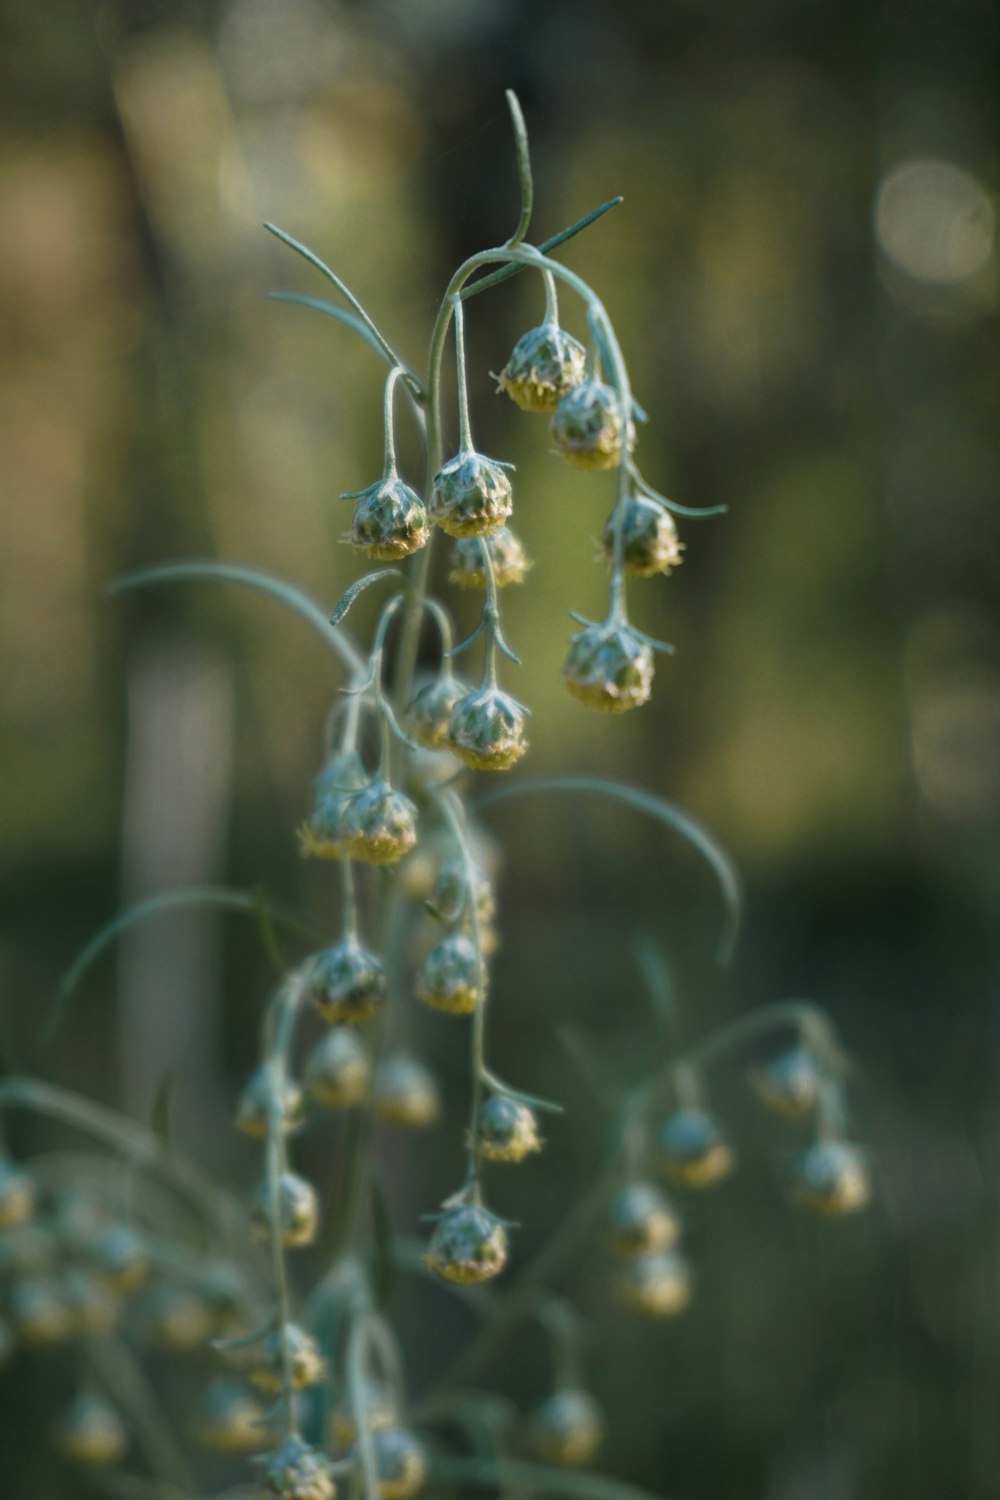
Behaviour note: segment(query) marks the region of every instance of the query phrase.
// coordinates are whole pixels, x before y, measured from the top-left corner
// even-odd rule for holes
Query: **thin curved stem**
[[[474,452],[469,411],[464,328],[464,314],[460,298],[456,297],[451,300],[454,322],[456,357],[456,373],[460,442],[460,451],[464,453]]]
[[[367,1295],[354,1310],[348,1339],[347,1362],[347,1377],[351,1412],[360,1454],[363,1491],[365,1500],[379,1500],[379,1487],[377,1465],[368,1414],[367,1369],[368,1335],[368,1314]]]
[[[678,833],[701,855],[715,876],[723,902],[723,925],[716,949],[716,960],[722,966],[729,966],[740,931],[743,901],[741,884],[735,865],[721,846],[702,825],[667,800],[627,784],[588,776],[566,775],[518,782],[481,795],[475,800],[474,807],[485,808],[513,798],[557,792],[603,796],[626,804],[666,825]]]
[[[303,593],[280,578],[252,568],[206,560],[194,560],[159,565],[128,574],[114,581],[107,590],[112,596],[150,585],[171,582],[221,581],[239,583],[276,598],[290,607],[313,627],[333,649],[353,677],[361,678],[364,671],[364,662],[344,633],[330,624],[326,613]]]
[[[331,281],[350,304],[373,340],[392,365],[401,367],[415,392],[420,392],[419,382],[383,335],[358,299],[328,265],[306,246],[271,222],[265,222],[264,228],[299,254]]]
[[[162,893],[132,906],[101,929],[84,947],[67,970],[59,986],[41,1031],[42,1041],[51,1039],[78,984],[101,953],[125,931],[136,923],[172,910],[208,906],[255,916],[263,909],[271,917],[304,936],[315,938],[323,936],[320,929],[286,906],[263,897],[260,893],[225,887],[206,887],[180,888]]]
[[[452,790],[444,790],[435,797],[457,845],[463,868],[466,898],[464,916],[468,923],[475,954],[479,1001],[473,1013],[471,1032],[471,1095],[468,1137],[467,1184],[473,1185],[478,1195],[479,1169],[477,1147],[485,1081],[488,1076],[485,1054],[485,1023],[488,977],[476,894],[475,867],[470,850],[460,800]]]
[[[527,129],[519,101],[513,90],[508,89],[505,93],[514,135],[521,205],[518,225],[508,244],[514,246],[520,244],[524,239],[530,224],[532,214],[534,190]]]
[[[394,431],[393,400],[396,383],[405,372],[400,365],[394,365],[385,381],[383,403],[384,435],[384,456],[383,479],[388,480],[396,477],[398,473]]]
[[[162,1480],[177,1487],[180,1493],[191,1494],[194,1481],[182,1447],[176,1438],[140,1365],[123,1343],[113,1337],[87,1340],[86,1355],[101,1384],[130,1419],[141,1447],[150,1466]]]
[[[104,1143],[113,1151],[123,1153],[133,1162],[158,1172],[166,1183],[191,1202],[205,1218],[212,1222],[230,1246],[245,1247],[245,1216],[217,1184],[202,1174],[196,1165],[172,1151],[168,1162],[164,1160],[162,1145],[152,1133],[126,1117],[73,1093],[36,1079],[25,1077],[0,1078],[0,1108],[23,1108],[63,1122]]]
[[[559,321],[557,288],[555,278],[550,271],[546,270],[542,274],[545,293],[545,322],[557,325]]]
[[[541,243],[538,248],[543,254],[547,254],[578,234],[616,207],[620,206],[624,199],[620,194],[604,202],[581,219],[549,239]],[[522,272],[525,266],[512,263],[477,279],[474,283],[463,290],[463,300],[489,289]]]

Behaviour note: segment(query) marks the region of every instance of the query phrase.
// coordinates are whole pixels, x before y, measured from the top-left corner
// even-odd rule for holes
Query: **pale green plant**
[[[466,378],[465,302],[517,273],[537,275],[544,295],[544,322],[519,340],[499,382],[523,410],[551,415],[555,443],[576,467],[614,473],[614,503],[603,537],[609,572],[608,613],[597,622],[579,616],[562,675],[582,704],[620,713],[651,697],[655,652],[672,650],[633,625],[627,605],[630,579],[669,574],[681,559],[674,518],[713,515],[665,500],[642,475],[634,455],[640,412],[612,321],[595,291],[552,253],[618,203],[613,199],[540,247],[527,243],[534,197],[526,133],[517,99],[509,95],[520,176],[522,213],[508,242],[468,257],[449,280],[430,334],[426,372],[411,370],[341,279],[301,243],[267,226],[332,282],[346,306],[290,291],[274,295],[339,319],[386,363],[382,476],[354,496],[350,543],[391,564],[354,581],[331,613],[279,578],[226,563],[199,560],[151,568],[120,580],[114,591],[185,582],[232,582],[265,593],[297,612],[333,650],[346,677],[331,713],[313,809],[301,833],[303,853],[338,865],[341,930],[331,936],[294,910],[257,894],[222,887],[166,892],[112,921],[73,963],[49,1016],[50,1032],[89,967],[125,926],[197,903],[255,917],[279,977],[262,1026],[259,1066],[238,1105],[238,1125],[262,1144],[261,1178],[251,1211],[176,1149],[164,1126],[150,1132],[79,1097],[28,1077],[0,1080],[0,1109],[31,1108],[77,1128],[105,1151],[4,1166],[0,1181],[0,1245],[15,1340],[56,1346],[74,1337],[81,1347],[81,1395],[58,1429],[60,1446],[121,1497],[194,1497],[204,1493],[186,1441],[143,1369],[134,1326],[174,1351],[212,1346],[250,1374],[250,1383],[212,1385],[192,1431],[212,1451],[256,1456],[248,1493],[285,1500],[330,1500],[337,1485],[368,1500],[405,1500],[427,1485],[628,1500],[628,1484],[575,1472],[597,1452],[604,1420],[586,1388],[576,1313],[553,1289],[575,1250],[601,1242],[622,1307],[658,1318],[685,1308],[693,1288],[675,1208],[653,1178],[700,1190],[722,1179],[735,1164],[734,1150],[707,1103],[706,1069],[759,1033],[785,1030],[794,1045],[754,1074],[761,1099],[784,1114],[815,1117],[818,1135],[792,1186],[799,1205],[828,1215],[860,1208],[869,1191],[864,1157],[843,1139],[844,1059],[828,1019],[813,1006],[795,1001],[761,1009],[689,1046],[677,1035],[666,967],[650,944],[636,947],[663,1040],[663,1063],[612,1103],[607,1160],[553,1239],[499,1291],[484,1286],[516,1259],[516,1230],[488,1207],[488,1173],[545,1155],[539,1116],[561,1108],[500,1077],[489,1061],[487,1029],[496,902],[483,815],[508,798],[557,795],[608,798],[685,838],[716,878],[723,912],[716,962],[730,964],[740,923],[740,883],[714,836],[661,795],[601,777],[569,775],[483,786],[478,775],[505,773],[527,754],[527,711],[502,684],[518,660],[501,627],[501,586],[524,577],[524,551],[506,525],[517,497],[504,465],[476,451]],[[414,1061],[388,1052],[406,937],[429,913],[441,929],[413,979],[417,998],[467,1021],[471,1061],[463,1169],[423,1243],[390,1232],[373,1145],[373,1123],[428,1125],[436,1114],[433,1086]],[[379,1291],[388,1266],[437,1277],[479,1315],[479,1330],[452,1366],[408,1407],[401,1350]],[[316,1282],[307,1288],[290,1275],[289,1252],[316,1239],[317,1196],[291,1164],[301,1111],[325,1106],[354,1111],[341,1143],[340,1190]],[[501,1346],[526,1319],[537,1319],[552,1344],[552,1393],[529,1415],[521,1448],[516,1413],[478,1384]],[[483,588],[482,618],[470,637],[456,646],[446,603],[428,594],[429,560],[439,531],[455,538],[458,584]],[[400,392],[427,445],[421,489],[401,478],[394,430]],[[343,623],[361,591],[393,583],[367,650],[348,636]],[[441,381],[450,332],[454,338],[459,449],[447,455]],[[557,283],[582,303],[591,340],[587,351],[559,327]],[[439,632],[440,673],[421,687],[416,678],[419,634],[426,615]],[[300,1023],[313,1005],[335,1029],[303,1059]],[[288,968],[274,939],[277,926],[321,946]],[[482,640],[482,675],[476,687],[457,680],[452,663]],[[442,1419],[468,1432],[467,1457],[445,1452],[434,1436]],[[122,1306],[151,1277],[149,1303],[124,1325]],[[71,1272],[94,1292],[68,1305],[65,1276]],[[367,723],[377,726],[375,764],[363,762]]]

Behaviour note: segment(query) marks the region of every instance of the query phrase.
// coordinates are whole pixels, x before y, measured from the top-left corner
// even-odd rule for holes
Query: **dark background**
[[[585,1246],[566,1284],[588,1309],[591,1383],[610,1416],[605,1467],[663,1495],[788,1500],[1000,1496],[996,906],[1000,801],[996,186],[998,14],[986,1],[760,0],[756,4],[234,0],[227,6],[6,1],[0,20],[0,415],[1,961],[9,1060],[146,1117],[165,1065],[180,1078],[179,1143],[248,1188],[254,1156],[232,1140],[227,1117],[253,1054],[268,974],[250,925],[206,916],[162,919],[95,968],[55,1043],[43,1048],[37,1030],[61,971],[117,906],[173,884],[258,883],[328,919],[330,878],[299,863],[295,842],[336,676],[320,645],[272,603],[198,586],[109,601],[104,586],[122,570],[163,558],[219,555],[282,572],[330,604],[357,571],[338,494],[370,482],[379,464],[381,371],[371,353],[331,321],[263,300],[272,285],[326,294],[321,281],[259,229],[272,218],[326,257],[415,362],[452,265],[513,229],[517,194],[503,88],[519,91],[533,143],[539,240],[619,191],[626,203],[564,252],[607,301],[651,421],[640,437],[644,472],[682,503],[730,506],[726,520],[682,523],[684,567],[632,591],[637,624],[679,646],[659,663],[653,705],[623,721],[590,716],[555,686],[572,608],[596,614],[606,581],[594,558],[611,484],[557,464],[542,424],[489,394],[512,341],[540,315],[539,289],[522,277],[468,308],[474,426],[482,449],[516,461],[516,522],[536,565],[504,613],[525,667],[507,683],[534,708],[529,775],[561,768],[625,775],[691,809],[738,860],[748,891],[748,926],[733,974],[721,980],[710,960],[718,918],[710,881],[682,846],[628,814],[531,801],[491,817],[508,846],[491,1048],[500,1071],[569,1105],[543,1159],[498,1186],[499,1206],[521,1221],[519,1258],[566,1212],[565,1182],[590,1179],[606,1128],[593,1079],[569,1056],[558,1029],[569,1022],[601,1062],[609,1094],[642,1074],[654,1038],[630,948],[639,929],[671,951],[688,1035],[790,993],[826,1004],[856,1061],[851,1129],[871,1150],[879,1193],[866,1215],[829,1226],[799,1222],[779,1191],[787,1138],[746,1105],[741,1063],[718,1070],[711,1097],[737,1138],[744,1169],[688,1215],[699,1296],[678,1324],[636,1327],[609,1305],[600,1250]],[[423,1015],[399,1020],[436,1064],[450,1100],[448,1126],[432,1141],[383,1146],[404,1231],[454,1183],[465,1094],[464,1041]],[[48,1421],[47,1375],[36,1361],[25,1379],[0,1375],[4,1495],[79,1493],[24,1434]],[[426,1291],[399,1304],[419,1393],[460,1331],[446,1301]],[[525,1405],[546,1388],[542,1341],[526,1331],[490,1377]],[[31,1150],[52,1140],[19,1121],[13,1143]]]

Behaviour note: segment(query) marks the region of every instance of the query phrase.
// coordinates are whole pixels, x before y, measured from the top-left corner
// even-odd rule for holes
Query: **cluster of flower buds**
[[[608,1248],[618,1264],[614,1286],[619,1302],[627,1309],[648,1318],[666,1318],[683,1311],[690,1301],[692,1290],[690,1267],[678,1247],[681,1236],[681,1222],[675,1207],[654,1182],[637,1179],[623,1185],[612,1200],[607,1216],[606,1239]]]
[[[9,1361],[20,1348],[33,1351],[61,1350],[75,1341],[96,1347],[107,1339],[143,1358],[151,1352],[169,1360],[202,1355],[212,1339],[228,1339],[255,1314],[256,1303],[244,1271],[229,1260],[208,1261],[119,1216],[117,1201],[125,1185],[108,1176],[108,1188],[64,1184],[64,1174],[51,1181],[0,1156],[0,1280],[5,1316],[0,1322],[0,1364]],[[132,1446],[132,1413],[127,1403],[125,1385],[111,1393],[95,1382],[78,1390],[51,1424],[52,1445],[64,1459],[84,1470],[108,1470],[120,1467]],[[211,1385],[191,1423],[192,1437],[208,1450],[231,1454],[259,1451],[267,1436],[266,1412],[250,1390],[231,1379]],[[261,1084],[255,1079],[247,1091],[241,1126],[252,1135],[260,1124],[254,1106]],[[288,1096],[289,1115],[296,1111],[296,1100]],[[87,1161],[82,1176],[95,1170]]]

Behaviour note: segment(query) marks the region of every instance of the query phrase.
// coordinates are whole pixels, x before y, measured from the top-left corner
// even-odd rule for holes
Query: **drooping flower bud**
[[[212,1452],[225,1455],[247,1454],[259,1451],[266,1431],[265,1411],[260,1402],[238,1382],[221,1378],[212,1382],[203,1393],[194,1422],[194,1436],[202,1446]]]
[[[379,776],[352,797],[343,814],[341,825],[344,844],[351,857],[366,863],[381,865],[397,863],[417,842],[417,807],[408,797],[392,788],[384,777]]]
[[[86,1337],[97,1337],[108,1334],[120,1321],[122,1310],[119,1300],[94,1276],[76,1267],[69,1267],[60,1278],[60,1291],[72,1321],[74,1333]]]
[[[74,1333],[73,1318],[56,1282],[48,1277],[29,1277],[15,1281],[8,1293],[8,1313],[10,1321],[21,1343],[32,1348],[47,1348],[71,1338]]]
[[[291,1171],[283,1171],[278,1182],[277,1220],[281,1242],[287,1248],[299,1248],[310,1245],[315,1239],[318,1222],[318,1204],[315,1190],[306,1179]],[[272,1211],[270,1185],[265,1179],[257,1189],[251,1211],[251,1230],[254,1240],[268,1241],[272,1233]]]
[[[690,1269],[686,1261],[678,1252],[664,1251],[632,1258],[624,1263],[616,1279],[616,1290],[619,1301],[629,1310],[649,1318],[664,1318],[674,1316],[686,1309],[692,1297],[692,1282]]]
[[[378,959],[349,934],[337,943],[319,953],[312,962],[309,981],[311,998],[323,1019],[335,1024],[357,1024],[367,1019],[384,1004],[387,984],[384,968]]]
[[[34,1182],[30,1175],[5,1157],[0,1157],[0,1231],[16,1227],[30,1219],[35,1209],[36,1193]]]
[[[527,749],[524,712],[511,696],[494,687],[484,686],[467,692],[454,709],[448,730],[448,747],[470,768],[486,771],[499,771],[507,769],[521,759]]]
[[[689,1108],[678,1111],[663,1121],[656,1132],[654,1147],[656,1166],[667,1179],[680,1186],[698,1188],[711,1186],[729,1174],[735,1163],[733,1151],[717,1122],[702,1109]]]
[[[465,1204],[444,1211],[436,1226],[424,1258],[427,1266],[444,1279],[464,1284],[474,1284],[494,1277],[504,1269],[508,1255],[508,1243],[506,1231],[501,1221],[488,1210],[480,1206]]]
[[[321,1383],[326,1379],[327,1367],[317,1342],[312,1336],[296,1324],[287,1321],[282,1328],[275,1328],[264,1341],[250,1373],[250,1379],[258,1389],[268,1394],[280,1393],[283,1384],[286,1354],[293,1388],[298,1391]]]
[[[436,1083],[427,1068],[417,1059],[407,1054],[399,1053],[387,1057],[380,1063],[376,1071],[373,1089],[374,1114],[384,1123],[405,1130],[423,1129],[434,1123],[440,1114],[440,1097]]]
[[[310,1448],[299,1436],[294,1436],[262,1460],[262,1477],[257,1492],[257,1500],[334,1500],[336,1493],[330,1461],[321,1450]]]
[[[417,998],[432,1008],[454,1015],[471,1013],[482,1000],[480,966],[475,946],[467,935],[457,932],[448,935],[439,941],[426,956],[416,976],[415,991]]]
[[[426,545],[430,534],[426,509],[420,497],[397,476],[389,476],[361,491],[355,498],[355,508],[348,540],[371,557],[392,562],[404,558]]]
[[[471,866],[472,888],[470,892],[465,860],[459,855],[444,862],[440,867],[428,900],[428,908],[434,917],[448,921],[457,921],[465,910],[470,897],[475,901],[479,924],[490,924],[496,916],[496,901],[493,886],[485,871],[477,865]]]
[[[397,1425],[399,1417],[398,1404],[391,1388],[376,1378],[367,1378],[364,1385],[365,1413],[368,1429],[372,1433]],[[349,1400],[343,1399],[331,1410],[328,1425],[328,1442],[332,1452],[338,1456],[347,1453],[357,1440],[358,1431],[353,1409]]]
[[[522,582],[530,565],[520,539],[505,525],[485,539],[490,558],[494,581],[498,588]],[[463,588],[486,589],[486,570],[482,555],[480,538],[458,538],[452,545],[449,581]]]
[[[821,1141],[812,1146],[796,1164],[791,1189],[793,1201],[800,1207],[816,1215],[833,1217],[858,1211],[867,1205],[871,1196],[871,1181],[864,1153],[857,1147],[845,1141]]]
[[[427,1477],[428,1465],[426,1452],[423,1445],[410,1430],[398,1426],[385,1426],[375,1430],[372,1435],[378,1490],[381,1500],[410,1500],[422,1489]]]
[[[522,410],[534,413],[553,412],[560,398],[584,380],[585,348],[553,320],[528,331],[519,339],[498,379],[499,385]]]
[[[179,1355],[189,1354],[203,1349],[217,1330],[217,1315],[207,1298],[192,1288],[172,1283],[163,1283],[152,1287],[144,1294],[139,1311],[139,1318],[146,1337],[153,1346],[167,1353]]]
[[[614,467],[621,453],[623,424],[617,395],[612,386],[593,380],[586,380],[577,385],[559,400],[551,424],[553,438],[566,460],[576,467],[589,470],[600,470]],[[635,443],[635,429],[631,418],[628,422],[625,440],[630,452]]]
[[[626,574],[642,577],[650,577],[661,574],[667,575],[682,562],[683,545],[678,538],[676,526],[670,512],[660,504],[640,494],[632,494],[625,500],[622,518],[622,563]],[[602,543],[603,553],[610,564],[614,558],[615,513],[613,511],[603,531]]]
[[[309,1094],[317,1103],[328,1109],[347,1109],[360,1103],[365,1097],[371,1076],[371,1062],[368,1052],[354,1030],[341,1026],[333,1029],[316,1044],[307,1061],[305,1079]]]
[[[429,508],[430,517],[449,535],[455,537],[472,537],[487,536],[501,528],[512,512],[512,493],[510,481],[500,463],[475,452],[462,451],[443,465],[434,477]]]
[[[626,624],[610,623],[589,625],[572,637],[562,671],[563,679],[569,691],[585,705],[605,712],[620,713],[645,704],[650,698],[654,668],[652,649]]]
[[[608,1212],[608,1244],[614,1253],[623,1257],[631,1257],[673,1248],[680,1236],[680,1222],[671,1204],[655,1184],[647,1182],[633,1182],[623,1187],[613,1199]]]
[[[113,1224],[101,1233],[92,1245],[89,1253],[97,1274],[105,1285],[125,1295],[131,1294],[146,1281],[150,1270],[148,1249],[131,1228],[123,1224]]]
[[[799,1045],[752,1069],[749,1075],[749,1080],[755,1094],[762,1104],[773,1113],[789,1119],[801,1119],[813,1113],[822,1088],[823,1075],[812,1049]]]
[[[406,726],[410,736],[426,749],[439,750],[447,748],[447,739],[451,716],[456,705],[469,691],[468,687],[447,671],[422,685],[412,699],[406,711]]]
[[[497,1162],[519,1162],[541,1149],[542,1143],[538,1133],[538,1121],[530,1107],[508,1096],[495,1093],[485,1100],[480,1111],[475,1145],[477,1154],[484,1159]]]
[[[236,1125],[241,1132],[255,1139],[262,1139],[266,1137],[273,1096],[277,1086],[274,1070],[266,1064],[255,1071],[244,1087],[237,1106]],[[282,1133],[288,1134],[300,1128],[304,1119],[304,1095],[296,1080],[286,1077],[282,1080],[280,1101],[277,1112],[280,1118]]]
[[[579,1467],[588,1464],[594,1457],[600,1445],[604,1430],[603,1416],[597,1402],[587,1392],[576,1389],[564,1389],[554,1393],[537,1406],[528,1417],[527,1440],[532,1455],[541,1462],[566,1467]]]
[[[124,1423],[116,1410],[102,1398],[92,1393],[81,1393],[74,1398],[57,1423],[54,1434],[55,1443],[60,1452],[73,1462],[85,1467],[97,1469],[112,1467],[120,1461],[128,1447],[128,1436]]]
[[[312,813],[300,832],[302,854],[310,857],[337,858],[344,852],[345,840],[342,828],[343,816],[352,799],[363,786],[366,778],[362,764],[354,751],[333,755],[315,779]]]

